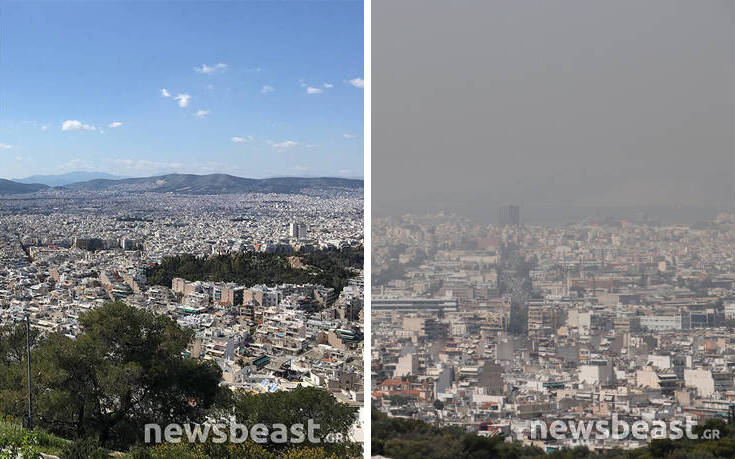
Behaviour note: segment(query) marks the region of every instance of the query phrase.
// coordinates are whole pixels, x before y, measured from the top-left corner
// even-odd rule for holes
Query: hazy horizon
[[[520,206],[520,225],[549,225],[554,226],[579,223],[585,220],[599,222],[607,220],[627,220],[665,225],[672,224],[689,224],[712,220],[721,212],[734,212],[734,207],[716,206],[608,206],[574,206],[569,205],[556,207],[548,206]],[[498,224],[498,207],[507,203],[489,205],[482,208],[473,201],[463,203],[438,203],[421,206],[413,205],[409,211],[399,206],[391,208],[383,208],[380,212],[372,211],[375,218],[398,217],[409,215],[422,216],[435,215],[442,212],[451,215],[468,218],[478,224]]]
[[[730,208],[733,200],[733,162],[735,151],[735,25],[732,1],[693,2],[660,0],[641,2],[530,1],[526,2],[452,2],[407,0],[402,2],[374,1],[372,11],[373,28],[382,32],[372,36],[373,138],[372,142],[373,212],[376,216],[442,208],[478,218],[495,219],[499,204],[520,204],[522,219],[544,219],[543,211],[574,214],[580,209],[671,209],[691,218]]]

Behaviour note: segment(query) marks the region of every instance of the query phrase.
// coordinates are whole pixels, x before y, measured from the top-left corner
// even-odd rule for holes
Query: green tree
[[[24,362],[26,357],[26,331],[24,322],[8,324],[0,326],[0,366],[6,366],[11,363]],[[38,330],[31,328],[30,333],[30,341],[32,346],[36,345],[39,339],[39,334]]]
[[[329,453],[335,453],[342,457],[361,454],[359,445],[349,440],[349,435],[358,416],[357,408],[339,402],[326,390],[310,387],[298,387],[291,391],[284,391],[262,394],[253,394],[246,392],[238,392],[235,396],[235,414],[238,422],[250,426],[260,423],[270,426],[274,424],[283,424],[288,427],[297,424],[303,424],[305,434],[309,419],[314,424],[318,424],[319,428],[314,433],[320,444],[310,445],[308,439],[301,445],[306,446],[319,446]],[[270,450],[281,452],[294,445],[269,443],[265,446]],[[329,442],[336,437],[342,441]]]
[[[184,358],[183,352],[192,336],[191,332],[180,327],[172,319],[119,303],[110,303],[79,316],[79,323],[83,330],[75,339],[59,334],[51,334],[39,343],[33,351],[35,406],[37,421],[40,427],[67,438],[98,437],[103,447],[124,448],[141,440],[145,423],[197,422],[202,420],[207,410],[219,400],[224,389],[220,389],[221,371],[214,363]],[[12,362],[4,368],[5,380],[15,385],[0,392],[0,408],[17,417],[23,416],[25,395],[23,378],[15,375],[22,374],[23,362]]]
[[[339,250],[319,251],[299,255],[306,269],[291,268],[287,255],[256,252],[246,252],[206,257],[198,257],[191,254],[186,254],[164,258],[161,263],[147,268],[148,283],[171,287],[173,278],[180,277],[189,280],[236,282],[248,287],[258,284],[275,285],[285,283],[300,284],[307,283],[320,284],[341,291],[355,274],[355,270],[363,269],[363,247],[347,248]]]
[[[24,416],[26,408],[27,386],[26,355],[26,331],[24,322],[19,322],[0,326],[0,414],[5,413],[16,415],[19,419]],[[31,328],[31,346],[36,347],[39,340],[39,334],[37,330]]]

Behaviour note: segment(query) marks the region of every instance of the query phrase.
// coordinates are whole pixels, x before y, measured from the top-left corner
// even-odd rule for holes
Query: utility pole
[[[26,336],[27,365],[28,389],[28,410],[27,417],[28,415],[27,425],[29,429],[33,429],[33,419],[32,396],[31,366],[31,359],[30,336],[29,314],[25,314]]]

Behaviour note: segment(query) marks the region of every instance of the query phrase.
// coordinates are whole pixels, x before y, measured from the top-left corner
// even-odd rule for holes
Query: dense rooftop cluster
[[[592,221],[566,226],[479,225],[460,218],[441,215],[379,219],[373,222],[372,404],[391,416],[417,419],[441,426],[455,425],[487,436],[502,431],[507,437],[550,450],[581,445],[597,450],[638,447],[650,440],[633,438],[563,439],[531,439],[531,420],[572,422],[611,419],[613,414],[632,423],[639,420],[685,420],[686,416],[701,424],[708,417],[726,418],[735,399],[735,340],[731,337],[735,318],[735,215],[721,214],[715,220],[696,224],[663,226],[622,220]]]
[[[0,323],[22,320],[28,314],[32,326],[46,333],[57,332],[73,337],[80,333],[79,314],[115,300],[168,316],[196,332],[186,354],[192,358],[213,360],[222,369],[224,386],[258,392],[289,390],[300,385],[326,388],[339,400],[357,406],[362,404],[363,293],[362,270],[357,268],[342,291],[314,283],[291,284],[245,285],[201,279],[174,279],[171,285],[150,285],[146,272],[166,257],[187,253],[201,258],[250,252],[286,256],[294,269],[310,270],[300,256],[317,251],[363,250],[362,192],[325,192],[318,196],[299,194],[242,194],[193,196],[151,193],[53,191],[29,196],[0,197]]]

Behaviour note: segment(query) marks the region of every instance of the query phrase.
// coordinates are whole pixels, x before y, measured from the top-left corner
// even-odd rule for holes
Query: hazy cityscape
[[[696,224],[662,226],[634,223],[625,219],[601,221],[592,218],[567,226],[535,226],[519,224],[519,207],[507,206],[498,211],[499,224],[487,226],[449,215],[408,216],[376,220],[373,225],[372,388],[374,405],[392,416],[420,419],[435,425],[456,425],[484,436],[502,432],[506,437],[550,451],[582,445],[594,450],[643,447],[650,438],[581,439],[569,434],[563,439],[531,439],[531,420],[562,420],[570,424],[609,418],[614,414],[632,423],[638,420],[684,420],[687,416],[700,423],[709,418],[728,419],[735,396],[735,342],[731,339],[735,316],[735,214],[722,213],[713,220]]]
[[[372,453],[384,457],[529,457],[548,454],[556,458],[732,457],[735,416],[735,225],[733,175],[735,145],[735,9],[732,1],[530,1],[451,2],[410,0],[398,2],[372,1],[373,38],[372,121],[371,357]],[[681,439],[674,425],[691,432]]]

